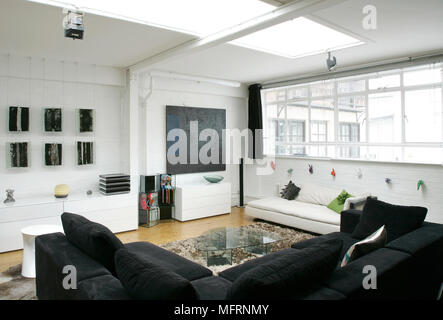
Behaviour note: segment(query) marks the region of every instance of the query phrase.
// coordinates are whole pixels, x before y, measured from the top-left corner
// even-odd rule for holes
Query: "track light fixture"
[[[335,56],[331,58],[331,52],[328,52],[328,58],[326,60],[328,71],[333,71],[335,69],[337,64],[337,60]]]

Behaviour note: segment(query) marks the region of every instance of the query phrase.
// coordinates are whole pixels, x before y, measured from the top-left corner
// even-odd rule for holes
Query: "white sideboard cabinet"
[[[63,212],[69,212],[79,214],[84,216],[90,220],[104,225],[115,233],[138,229],[138,217],[137,194],[127,194],[107,196],[98,194],[90,196],[84,195],[71,195],[65,199],[57,199],[53,197],[41,197],[21,199],[16,199],[16,202],[9,204],[0,203],[0,252],[17,250],[23,248],[23,242],[21,229],[27,226],[45,224],[61,225],[61,221],[60,217]]]
[[[223,214],[230,213],[231,211],[231,184],[227,182],[222,182],[220,183],[194,184],[177,187],[176,192],[175,207],[175,218],[180,221],[185,221]]]

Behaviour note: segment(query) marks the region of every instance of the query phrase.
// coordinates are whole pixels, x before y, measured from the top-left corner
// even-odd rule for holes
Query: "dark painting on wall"
[[[94,160],[93,159],[93,142],[77,142],[77,161],[78,165],[86,165],[93,164]]]
[[[44,111],[44,131],[47,132],[61,132],[62,130],[62,109],[60,108],[45,108]]]
[[[20,142],[18,143],[10,143],[9,146],[9,151],[10,167],[15,168],[25,168],[29,166],[28,151],[28,143],[26,142]]]
[[[48,166],[61,166],[62,164],[62,144],[52,143],[46,143],[44,148],[45,154],[45,165]]]
[[[79,130],[81,133],[88,132],[93,132],[94,130],[94,110],[92,109],[79,109]]]
[[[166,131],[167,139],[166,146],[167,170],[168,174],[176,174],[202,172],[217,171],[224,171],[226,167],[223,155],[223,137],[226,126],[226,109],[204,108],[176,106],[166,106]],[[183,150],[174,150],[180,138],[172,134],[174,129],[178,129],[186,134],[186,161],[182,162],[171,163],[168,154],[174,154],[178,158]],[[208,161],[200,157],[202,153],[212,160]],[[168,142],[168,136],[171,132],[172,139]],[[207,129],[211,129],[209,133]]]
[[[10,132],[14,132],[29,131],[29,108],[27,107],[10,106],[9,109],[9,130]]]

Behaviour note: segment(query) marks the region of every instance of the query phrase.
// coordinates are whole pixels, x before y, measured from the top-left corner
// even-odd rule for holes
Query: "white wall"
[[[245,87],[233,88],[210,84],[154,77],[151,89],[151,78],[147,72],[140,78],[141,132],[140,154],[147,155],[141,161],[141,174],[151,175],[166,172],[166,105],[214,108],[226,109],[226,128],[246,128],[247,124],[246,114],[247,110],[247,91]],[[213,172],[224,176],[227,183],[231,181],[234,205],[238,195],[238,165],[228,165],[225,172]],[[203,173],[177,175],[177,185],[203,182]]]
[[[276,166],[273,174],[266,176],[256,176],[256,165],[246,165],[245,170],[245,193],[246,197],[260,198],[275,195],[276,184],[285,185],[290,179],[296,184],[311,183],[341,190],[346,189],[349,193],[370,192],[381,200],[402,205],[416,205],[428,207],[427,221],[443,223],[443,167],[439,165],[426,165],[383,163],[350,161],[277,158],[275,162]],[[417,191],[417,182],[421,178],[424,182],[424,188]],[[308,164],[312,164],[314,171],[312,175],[308,172]],[[333,167],[337,173],[334,179],[330,174]],[[357,172],[359,167],[362,172],[362,177],[358,179]],[[385,178],[393,179],[391,184],[385,184]],[[294,170],[290,178],[287,172],[290,167]]]
[[[56,184],[65,183],[69,185],[72,192],[85,192],[89,189],[98,190],[98,174],[118,172],[128,167],[128,155],[122,152],[121,135],[127,128],[127,123],[122,121],[125,117],[125,74],[121,69],[43,59],[36,57],[27,57],[0,55],[0,200],[5,189],[12,188],[16,190],[15,195],[19,198],[43,194],[51,195]],[[30,141],[31,167],[24,169],[7,169],[5,144],[14,141]],[[11,104],[30,107],[30,132],[9,133],[7,125],[8,117],[8,108]],[[61,107],[63,111],[63,132],[58,134],[43,133],[42,107]],[[94,108],[96,112],[95,134],[90,135],[81,135],[77,133],[76,108]],[[94,141],[96,165],[83,167],[76,166],[76,151],[75,144],[76,140]],[[44,167],[42,144],[46,142],[58,142],[63,144],[63,167]]]

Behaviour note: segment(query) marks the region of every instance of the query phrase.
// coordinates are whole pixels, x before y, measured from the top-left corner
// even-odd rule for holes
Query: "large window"
[[[388,161],[443,164],[443,71],[441,62],[427,65],[356,76],[263,90],[265,153],[286,156],[301,156]]]

